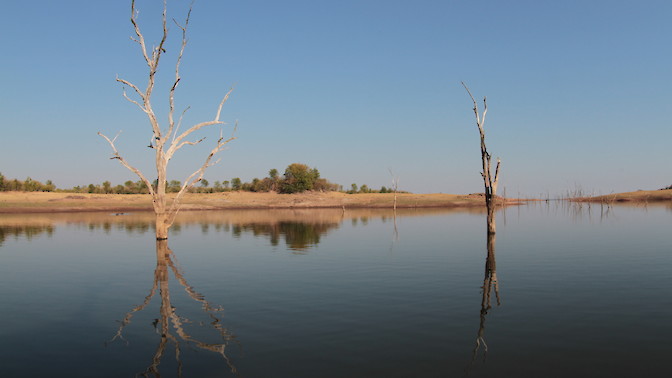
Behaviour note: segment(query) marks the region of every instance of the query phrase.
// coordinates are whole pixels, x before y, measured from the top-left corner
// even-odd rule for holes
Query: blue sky
[[[352,182],[376,188],[391,185],[390,169],[398,176],[401,189],[417,192],[467,193],[481,191],[479,140],[469,98],[459,82],[465,81],[477,98],[488,97],[487,143],[491,153],[502,158],[501,188],[510,196],[560,194],[577,189],[596,194],[658,188],[672,184],[670,145],[672,138],[672,1],[354,1],[226,1],[198,0],[194,7],[176,103],[179,110],[191,105],[185,124],[211,119],[221,98],[231,85],[236,87],[221,117],[231,124],[239,120],[238,138],[204,176],[211,182],[240,177],[245,182],[298,161],[318,168],[323,176],[348,188]],[[145,115],[124,99],[116,76],[144,85],[147,71],[136,44],[131,41],[130,1],[26,1],[0,4],[3,16],[0,113],[0,171],[7,177],[52,180],[60,187],[138,179],[110,157],[110,150],[97,131],[112,135],[123,129],[117,146],[127,159],[152,177],[153,150],[146,148],[151,133]],[[220,130],[214,129],[201,147],[181,149],[169,165],[170,179],[182,180],[198,167]],[[168,83],[173,75],[173,58],[178,49],[178,29],[173,26],[154,97],[155,107],[165,121]],[[139,22],[148,40],[157,40],[161,1],[138,0]],[[183,19],[188,1],[168,0],[169,17]]]

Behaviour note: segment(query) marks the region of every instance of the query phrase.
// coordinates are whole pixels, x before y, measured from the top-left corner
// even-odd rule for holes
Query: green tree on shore
[[[284,175],[284,179],[281,188],[281,193],[295,193],[302,192],[313,189],[315,181],[319,178],[319,171],[315,168],[310,169],[307,165],[299,163],[293,163],[286,168]]]

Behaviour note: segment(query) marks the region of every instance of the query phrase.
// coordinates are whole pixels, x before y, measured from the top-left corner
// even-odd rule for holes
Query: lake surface
[[[233,377],[610,377],[661,376],[669,374],[672,349],[672,205],[603,207],[557,203],[524,205],[497,212],[497,239],[487,240],[485,211],[409,210],[308,210],[185,212],[178,219],[167,244],[154,241],[150,214],[72,214],[0,215],[0,377],[130,377],[134,376]]]

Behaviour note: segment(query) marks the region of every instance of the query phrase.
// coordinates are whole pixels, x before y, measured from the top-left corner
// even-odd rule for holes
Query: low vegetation
[[[6,179],[0,172],[0,191],[14,191],[37,192],[51,192],[56,190],[56,186],[54,184],[51,180],[47,180],[44,184],[38,181],[34,180],[29,177],[22,181],[17,179]]]
[[[253,179],[249,182],[243,182],[238,176],[228,180],[212,181],[202,178],[197,185],[190,189],[189,193],[218,193],[235,191],[254,192],[273,192],[286,194],[301,193],[306,191],[329,192],[342,192],[350,194],[377,193],[394,193],[393,189],[384,186],[377,190],[372,189],[366,184],[358,185],[353,183],[348,191],[341,186],[321,177],[317,168],[312,168],[305,164],[299,163],[293,163],[286,168],[284,174],[280,175],[278,169],[270,169],[267,177]],[[121,184],[113,184],[109,181],[98,184],[79,185],[69,189],[58,188],[51,180],[47,180],[44,184],[29,177],[23,181],[15,179],[7,179],[0,173],[0,191],[53,192],[102,194],[149,194],[149,189],[143,180],[133,181],[129,180]],[[166,193],[178,193],[184,184],[178,180],[171,180],[166,182]],[[153,188],[157,186],[157,180],[153,181]]]

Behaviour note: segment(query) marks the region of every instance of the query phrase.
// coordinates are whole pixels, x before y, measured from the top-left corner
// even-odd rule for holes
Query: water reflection
[[[495,252],[496,234],[492,233],[487,233],[487,254],[485,266],[485,273],[483,282],[482,291],[479,327],[475,344],[472,354],[471,364],[473,365],[476,361],[480,352],[484,363],[487,358],[488,346],[485,337],[486,316],[492,307],[492,295],[494,291],[497,307],[501,304],[496,268]]]
[[[134,315],[147,307],[158,290],[161,300],[159,315],[152,323],[155,331],[160,336],[159,343],[148,367],[138,375],[160,377],[159,367],[166,351],[172,344],[177,365],[177,376],[181,377],[183,365],[182,356],[182,344],[221,355],[233,374],[238,375],[235,367],[226,353],[226,347],[236,339],[223,325],[221,319],[223,308],[211,304],[187,282],[182,271],[178,267],[174,253],[168,246],[167,240],[156,240],[156,256],[157,260],[152,288],[142,303],[129,311],[121,322],[116,334],[108,343],[118,341],[129,342],[122,337],[125,327],[130,324]],[[201,305],[201,309],[211,319],[207,325],[218,337],[222,341],[215,343],[208,343],[195,338],[191,335],[190,331],[196,324],[185,317],[178,314],[177,309],[171,302],[169,284],[171,271],[176,281],[185,289],[189,297]]]
[[[256,237],[268,238],[271,245],[278,246],[283,239],[288,249],[296,253],[304,253],[319,244],[324,236],[340,227],[343,223],[348,221],[354,226],[367,226],[371,220],[379,219],[384,223],[391,221],[394,227],[394,239],[398,240],[397,222],[398,218],[454,213],[471,213],[482,214],[486,210],[482,208],[451,209],[433,208],[417,209],[366,209],[302,209],[202,211],[184,212],[180,213],[170,230],[171,235],[178,235],[194,228],[203,235],[213,232],[230,232],[236,238],[248,233]],[[93,232],[102,231],[106,234],[122,231],[129,235],[143,235],[147,233],[154,233],[154,215],[150,212],[122,213],[86,213],[75,213],[32,214],[28,215],[16,214],[5,214],[0,220],[0,245],[10,235],[31,237],[44,233],[51,235],[60,223]]]
[[[287,248],[298,253],[304,252],[320,243],[320,237],[324,235],[329,231],[339,227],[339,223],[318,223],[296,222],[279,222],[277,223],[263,223],[241,224],[234,225],[232,231],[234,236],[239,237],[244,232],[249,232],[256,236],[266,236],[270,238],[271,245],[278,246],[280,238],[283,237]]]
[[[500,217],[497,242],[493,233],[482,238],[483,209],[477,216],[397,210],[401,239],[392,254],[386,248],[394,226],[394,212],[321,211],[303,212],[191,212],[178,220],[182,235],[168,244],[156,245],[156,256],[150,252],[154,234],[137,235],[143,224],[151,225],[151,214],[0,215],[5,241],[0,250],[0,320],[0,345],[4,376],[47,376],[66,371],[73,377],[95,370],[110,376],[128,376],[128,372],[157,376],[233,376],[235,370],[248,377],[287,376],[362,376],[410,377],[449,376],[495,376],[505,371],[507,376],[638,376],[657,376],[664,371],[670,336],[670,291],[651,289],[666,287],[672,249],[666,230],[672,215],[666,208],[630,209],[617,205],[605,224],[576,225],[563,209],[552,202],[524,205],[520,219],[510,212],[507,227]],[[297,258],[284,250],[287,235],[320,252]],[[294,231],[300,219],[318,226],[310,231]],[[589,219],[588,206],[583,204],[584,223]],[[240,339],[246,351],[239,350],[233,335]],[[214,305],[226,305],[225,317]],[[178,270],[175,253],[186,271]],[[241,233],[240,241],[233,237],[234,229]],[[44,322],[45,309],[49,309],[49,322]],[[101,342],[115,339],[106,349]],[[596,205],[591,210],[597,223]]]
[[[30,240],[39,235],[46,234],[49,236],[53,235],[54,229],[53,225],[2,225],[0,228],[0,247],[8,238],[12,237],[17,240],[20,237],[24,237],[25,239]]]
[[[482,357],[482,362],[485,363],[488,351],[488,346],[485,337],[486,318],[492,307],[492,295],[494,291],[497,306],[501,305],[496,267],[495,251],[496,243],[496,213],[495,204],[489,204],[486,218],[487,222],[486,243],[487,252],[482,290],[480,314],[479,315],[479,327],[474,347],[472,353],[472,357],[469,369],[476,363],[479,353]]]

